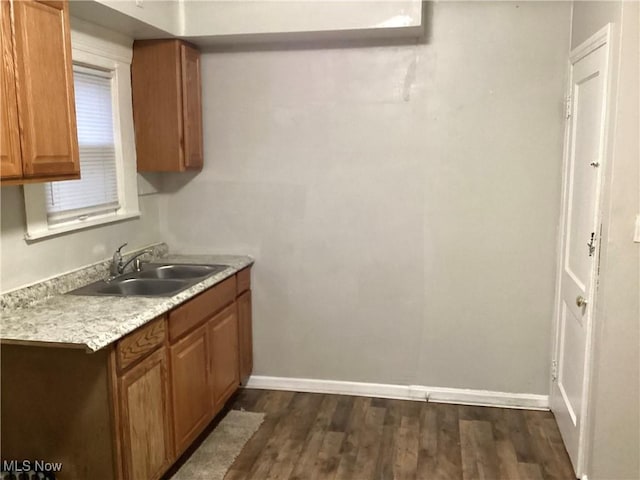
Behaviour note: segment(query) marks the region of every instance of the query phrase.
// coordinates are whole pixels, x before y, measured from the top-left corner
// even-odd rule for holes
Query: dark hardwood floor
[[[547,412],[465,406],[360,397],[244,389],[236,396],[229,408],[266,413],[265,421],[244,448],[226,475],[225,480],[249,479],[262,480],[274,479],[307,480],[318,479],[353,480],[422,479],[445,480],[503,480],[576,479],[552,414]]]

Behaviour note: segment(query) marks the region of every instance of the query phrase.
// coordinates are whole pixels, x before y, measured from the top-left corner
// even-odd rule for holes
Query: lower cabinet
[[[174,410],[174,435],[177,454],[181,454],[191,443],[209,422],[222,408],[225,402],[237,389],[239,385],[238,358],[238,324],[235,304],[231,304],[220,312],[212,317],[194,331],[170,346],[172,373],[172,394]]]
[[[158,480],[206,427],[240,385],[240,377],[250,372],[251,320],[249,270],[245,269],[241,288],[237,287],[236,276],[228,278],[162,316],[142,326],[110,347],[91,354],[78,349],[5,345],[0,350],[2,396],[0,408],[0,459],[34,458],[61,462],[65,467],[55,476],[60,480],[92,478],[103,480]]]
[[[118,380],[121,419],[120,424],[120,432],[124,478],[129,480],[146,479],[159,479],[173,461],[173,454],[171,434],[171,414],[169,405],[168,361],[166,348],[162,347],[122,375]]]
[[[201,433],[239,387],[241,370],[248,371],[251,345],[251,315],[250,290],[245,290],[239,294],[235,275],[205,291],[176,308],[163,317],[147,324],[118,342],[114,351],[118,373],[117,392],[118,400],[121,429],[119,446],[122,477],[127,480],[158,479]],[[248,268],[241,283],[243,288],[249,289]]]
[[[226,401],[235,391],[239,385],[238,337],[238,317],[236,313],[236,305],[232,304],[214,317],[208,322],[210,374],[213,413],[220,411]]]
[[[121,427],[120,440],[123,477],[128,480],[157,479],[184,452],[222,408],[239,386],[240,380],[238,308],[235,298],[235,278],[231,278],[193,298],[162,318],[148,324],[119,341],[115,351],[119,368],[126,368],[124,373],[120,372],[117,384]],[[175,332],[175,338],[171,338],[171,332]]]
[[[251,291],[249,290],[241,294],[236,301],[238,310],[239,344],[239,359],[240,381],[245,384],[253,369],[252,326],[252,310]]]
[[[203,325],[170,347],[172,378],[172,393],[174,412],[174,422],[175,442],[177,454],[181,454],[197,436],[210,420],[211,407],[209,383],[209,372],[208,333],[207,326]]]

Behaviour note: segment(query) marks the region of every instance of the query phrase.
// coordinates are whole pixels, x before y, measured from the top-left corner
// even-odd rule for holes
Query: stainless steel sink
[[[217,273],[227,268],[225,265],[199,265],[177,264],[147,264],[143,266],[143,270],[137,274],[138,278],[174,279],[192,279],[204,277]]]
[[[103,294],[132,295],[151,296],[171,294],[185,288],[188,282],[180,280],[160,280],[132,278],[130,279],[108,283],[97,290],[98,293]]]
[[[204,279],[209,276],[222,271],[228,267],[224,265],[161,264],[145,264],[142,271],[127,274],[108,281],[101,280],[69,292],[67,294],[95,296],[105,295],[110,296],[151,296],[155,297],[166,296],[172,296]]]

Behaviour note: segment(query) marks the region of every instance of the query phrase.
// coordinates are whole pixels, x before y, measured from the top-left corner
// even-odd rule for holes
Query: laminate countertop
[[[155,258],[153,262],[172,263],[213,264],[228,265],[226,269],[201,281],[171,297],[148,297],[84,296],[57,294],[43,300],[35,302],[20,308],[4,308],[0,324],[0,343],[75,348],[84,348],[91,352],[98,351],[125,336],[141,326],[234,274],[253,263],[253,258],[246,256],[224,255],[169,255],[161,258]]]

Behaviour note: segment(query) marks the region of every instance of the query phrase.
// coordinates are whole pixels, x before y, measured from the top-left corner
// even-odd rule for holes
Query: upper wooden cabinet
[[[179,39],[135,41],[133,50],[132,73],[132,88],[138,171],[184,171],[188,169],[201,169],[203,164],[200,52],[195,48]]]
[[[0,5],[0,41],[2,52],[2,67],[0,71],[0,86],[2,94],[2,111],[0,139],[0,168],[3,178],[18,178],[22,176],[22,167],[20,147],[16,90],[15,85],[15,77],[13,61],[13,53],[11,33],[10,8],[9,3],[2,1]]]
[[[0,36],[2,52],[1,96],[2,110],[2,140],[0,144],[0,171],[3,184],[74,179],[80,178],[80,171],[75,109],[68,5],[66,1],[19,0],[21,1],[1,1],[1,16],[2,32]]]

